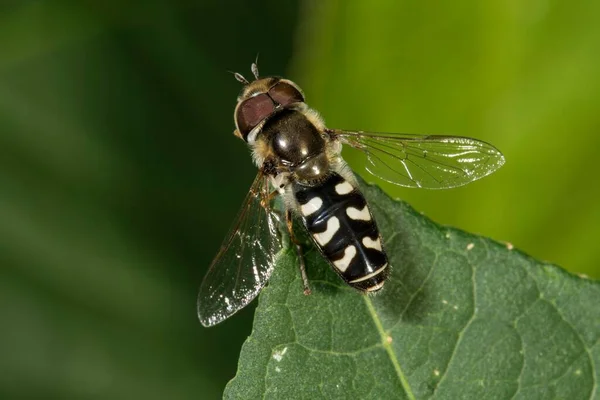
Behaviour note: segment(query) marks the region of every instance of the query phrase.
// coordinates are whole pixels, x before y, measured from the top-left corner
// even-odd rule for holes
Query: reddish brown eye
[[[255,127],[265,118],[274,112],[275,105],[269,96],[264,93],[250,98],[246,100],[237,108],[236,119],[239,130],[245,141],[247,137],[250,131]]]
[[[304,97],[296,88],[289,84],[285,82],[280,82],[275,85],[269,90],[269,94],[272,99],[283,106],[294,103],[299,102],[304,102]]]

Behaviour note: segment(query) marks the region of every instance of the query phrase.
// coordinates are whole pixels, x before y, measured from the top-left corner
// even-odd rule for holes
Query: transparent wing
[[[492,145],[482,141],[465,137],[441,136],[434,135],[382,134],[354,131],[330,130],[334,137],[338,137],[343,143],[362,151],[366,158],[366,169],[373,175],[383,180],[400,186],[433,189],[446,189],[464,185],[488,175],[502,166],[505,160],[501,152]]]
[[[280,215],[271,208],[269,196],[269,185],[266,177],[260,172],[251,187],[234,224],[211,265],[200,287],[197,306],[199,319],[204,326],[212,326],[229,317],[252,301],[264,286],[272,273],[277,253],[282,249],[282,241],[279,229]]]

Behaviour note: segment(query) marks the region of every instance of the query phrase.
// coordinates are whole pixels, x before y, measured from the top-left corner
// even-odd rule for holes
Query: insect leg
[[[300,242],[296,239],[293,230],[293,223],[292,214],[290,210],[286,210],[286,222],[290,238],[296,249],[297,255],[298,257],[300,270],[303,283],[304,291],[304,295],[310,295],[311,291],[309,285],[307,276],[305,263]]]
[[[274,191],[269,194],[266,194],[261,200],[261,204],[263,207],[268,209],[269,208],[272,201],[279,193],[278,191]]]

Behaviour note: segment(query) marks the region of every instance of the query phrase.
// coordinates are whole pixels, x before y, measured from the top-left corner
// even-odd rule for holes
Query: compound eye
[[[290,104],[300,102],[304,102],[304,97],[300,91],[293,86],[285,82],[280,82],[275,85],[269,89],[269,94],[271,98],[281,105],[286,106]]]
[[[275,106],[273,102],[266,93],[264,93],[250,98],[241,103],[238,108],[236,114],[236,120],[238,128],[245,141],[247,141],[247,137],[251,130],[259,124],[264,119],[274,112]]]

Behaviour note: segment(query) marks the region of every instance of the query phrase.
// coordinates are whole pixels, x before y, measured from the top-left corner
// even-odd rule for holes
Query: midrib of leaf
[[[506,246],[456,230],[433,224],[403,203],[394,202],[379,190],[365,185],[364,190],[388,240],[390,252],[396,264],[405,266],[387,286],[387,291],[377,297],[348,296],[352,289],[342,286],[337,276],[320,257],[310,257],[309,277],[312,283],[324,289],[313,291],[318,298],[307,299],[289,286],[292,282],[299,283],[297,269],[281,265],[275,271],[271,283],[263,293],[252,336],[244,345],[236,378],[229,383],[226,398],[307,398],[303,394],[326,387],[320,394],[336,398],[392,398],[404,393],[407,399],[426,398],[460,398],[461,394],[475,398],[484,397],[487,389],[477,382],[489,383],[489,390],[502,398],[530,398],[554,392],[562,398],[597,398],[598,380],[594,349],[599,340],[591,325],[598,322],[598,308],[588,306],[598,298],[598,291],[590,282],[570,276],[554,266],[538,262]],[[482,365],[483,370],[463,371],[465,364],[480,362],[483,349],[493,352],[497,343],[490,328],[479,326],[478,336],[465,336],[477,314],[480,322],[487,319],[496,324],[517,324],[507,337],[516,341],[505,348],[505,355],[523,355]],[[540,317],[555,325],[561,347],[553,345],[539,328]],[[374,352],[369,372],[356,356],[366,348],[383,347],[386,353]],[[431,335],[422,344],[414,327],[449,328],[443,335]],[[469,306],[443,318],[445,299]],[[273,358],[274,352],[294,343],[299,344],[282,360]],[[541,293],[555,310],[534,308]],[[537,340],[548,341],[549,352],[535,353]],[[557,363],[570,362],[561,375],[555,377]],[[273,371],[269,381],[259,386],[260,376]],[[567,372],[573,372],[576,380],[565,386]],[[358,368],[366,379],[355,385]],[[353,330],[363,336],[345,342]],[[379,397],[374,397],[370,380],[377,385]],[[579,358],[582,348],[588,355],[589,361]],[[331,306],[341,312],[332,319]],[[491,374],[505,374],[499,378],[486,378]],[[579,306],[576,312],[571,302],[573,298]],[[409,285],[396,286],[401,278]],[[334,335],[337,351],[331,351]],[[289,257],[278,264],[293,263]],[[364,323],[369,317],[376,327]],[[570,371],[572,363],[582,369]],[[411,307],[415,301],[422,302],[422,306]],[[400,234],[401,246],[393,238]],[[447,264],[449,268],[440,268],[439,263]],[[327,341],[327,333],[327,329],[333,334]],[[406,333],[408,341],[400,340]],[[339,290],[327,290],[332,285]],[[527,381],[521,381],[526,371]]]
[[[406,378],[396,355],[391,346],[391,342],[387,339],[391,337],[384,329],[377,313],[370,298],[364,294],[363,298],[371,316],[380,335],[382,344],[388,355],[394,367],[396,373],[409,399],[415,400],[412,390]]]

